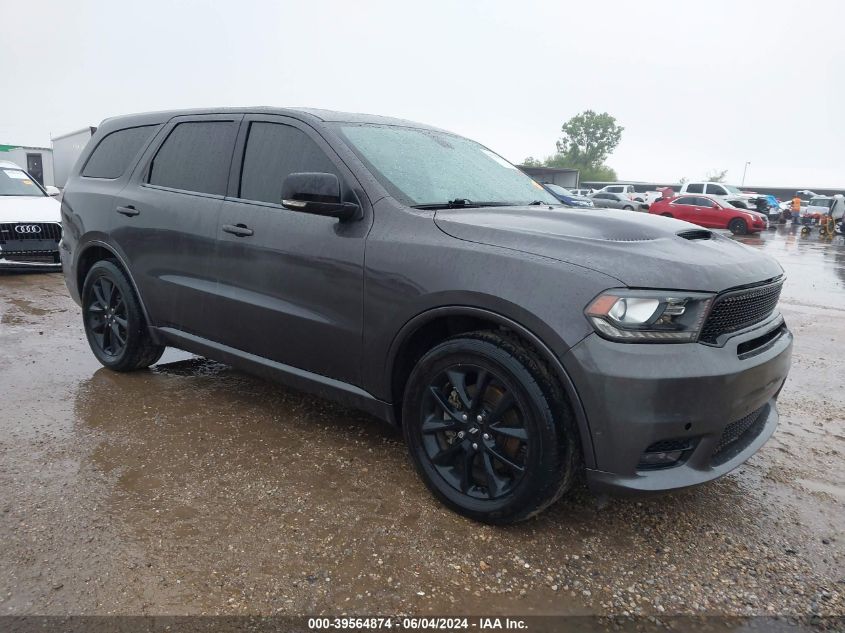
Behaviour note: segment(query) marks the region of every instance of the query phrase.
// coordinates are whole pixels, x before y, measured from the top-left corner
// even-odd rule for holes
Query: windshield
[[[833,204],[833,198],[812,198],[808,204],[808,206],[819,207],[832,208]]]
[[[0,168],[0,196],[46,196],[44,192],[30,177],[27,173],[20,169],[12,168]]]
[[[539,202],[546,204],[558,204],[557,200],[537,183],[504,159],[473,141],[446,133],[421,129],[378,125],[354,125],[344,124],[338,129],[351,148],[379,181],[391,194],[405,204],[422,206],[443,204],[453,201],[462,201],[468,205],[478,203],[521,205]]]
[[[558,195],[569,196],[578,195],[568,190],[558,185],[551,183],[545,183],[546,187]]]

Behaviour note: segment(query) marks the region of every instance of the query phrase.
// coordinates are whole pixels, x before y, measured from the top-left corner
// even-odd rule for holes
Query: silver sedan
[[[641,203],[630,199],[624,194],[601,192],[590,195],[595,207],[611,208],[629,210],[640,210]]]

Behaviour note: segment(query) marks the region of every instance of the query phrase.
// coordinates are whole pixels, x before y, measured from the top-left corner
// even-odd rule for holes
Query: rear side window
[[[708,184],[706,190],[707,188],[707,193],[718,195],[726,195],[727,191],[721,185],[713,184]]]
[[[675,200],[674,204],[679,205],[683,205],[696,206],[696,198],[692,197],[681,197]]]
[[[280,204],[283,179],[291,173],[302,172],[312,172],[333,173],[342,180],[334,165],[317,144],[299,129],[287,125],[263,122],[252,122],[250,128],[244,154],[239,197],[245,199]]]
[[[187,191],[221,195],[225,196],[232,152],[238,126],[237,122],[227,121],[183,122],[175,126],[156,154],[151,164],[148,182],[155,185]]]
[[[699,183],[695,183],[693,184],[689,184],[686,189],[686,193],[704,193],[704,188],[703,184]]]
[[[82,177],[115,179],[123,175],[133,160],[152,135],[157,126],[152,125],[125,129],[113,132],[105,136],[96,147],[86,163],[82,171]]]
[[[715,207],[715,203],[711,200],[707,198],[702,197],[698,197],[694,200],[696,200],[696,205],[698,206],[710,208]]]

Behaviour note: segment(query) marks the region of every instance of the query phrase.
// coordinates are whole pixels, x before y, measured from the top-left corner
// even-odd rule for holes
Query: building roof
[[[51,148],[46,147],[32,146],[18,145],[4,144],[0,144],[0,152],[6,152],[18,149],[48,151],[48,152],[52,151]]]

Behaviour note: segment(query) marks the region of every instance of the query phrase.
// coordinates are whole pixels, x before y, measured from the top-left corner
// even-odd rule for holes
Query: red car
[[[758,232],[767,228],[767,218],[762,214],[752,211],[735,207],[724,201],[714,197],[699,195],[681,195],[669,198],[661,198],[650,205],[648,212],[654,214],[680,219],[707,228],[713,228],[728,229],[734,234],[742,235],[750,232]]]

